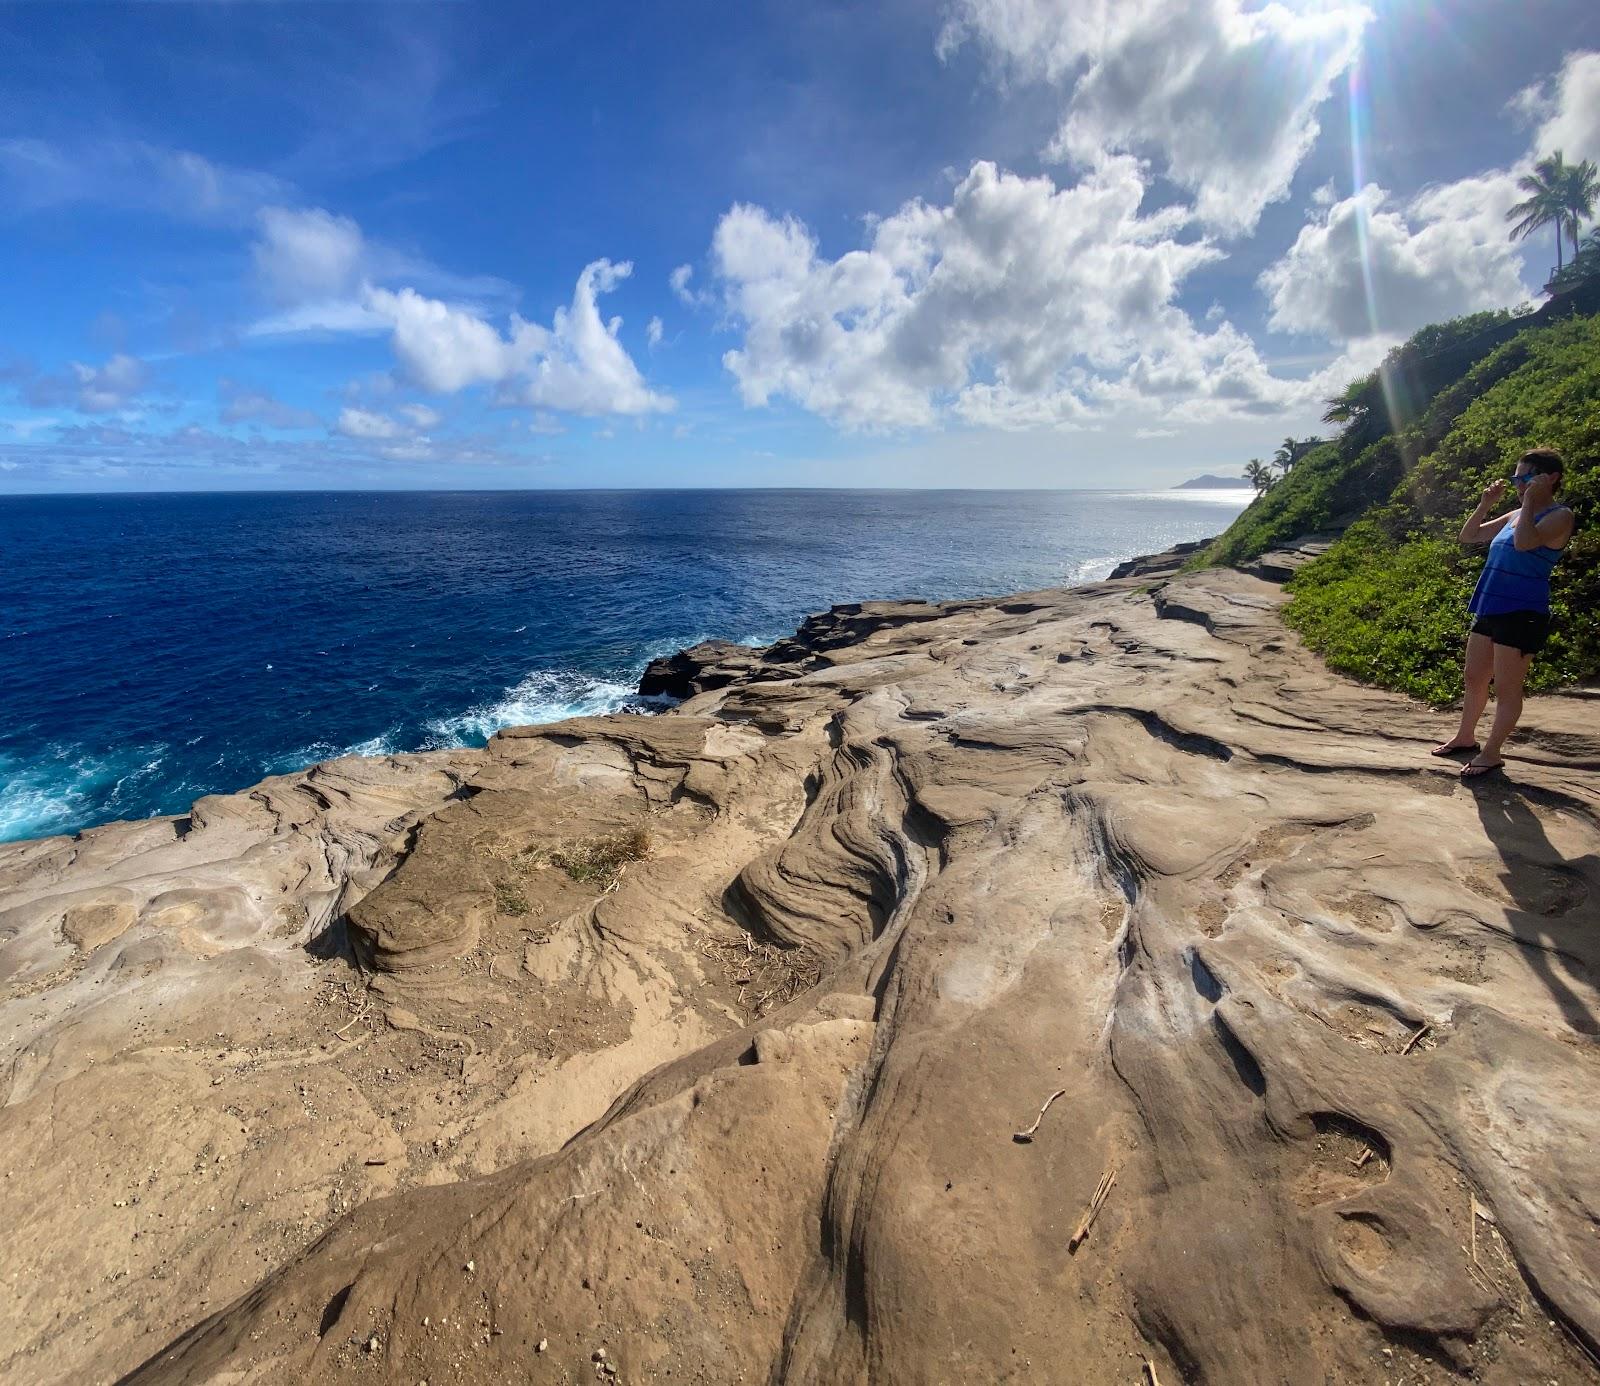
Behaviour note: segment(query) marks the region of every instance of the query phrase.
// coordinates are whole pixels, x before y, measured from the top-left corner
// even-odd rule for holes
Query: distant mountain
[[[1172,489],[1249,489],[1250,483],[1243,477],[1223,477],[1209,474],[1205,474],[1180,484]]]

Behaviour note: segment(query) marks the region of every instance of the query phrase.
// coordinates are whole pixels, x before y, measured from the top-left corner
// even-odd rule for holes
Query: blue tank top
[[[1494,615],[1527,611],[1548,613],[1550,609],[1550,576],[1563,550],[1544,546],[1531,550],[1517,550],[1514,540],[1516,521],[1514,516],[1502,528],[1490,543],[1487,560],[1469,604],[1469,612],[1478,615]],[[1550,506],[1534,518],[1538,522],[1561,506]]]

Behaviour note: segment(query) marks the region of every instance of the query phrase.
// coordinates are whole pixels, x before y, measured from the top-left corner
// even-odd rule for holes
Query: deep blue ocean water
[[[648,659],[710,637],[766,644],[830,603],[871,598],[976,596],[1096,579],[1121,559],[1220,531],[1248,499],[1238,493],[766,491],[215,494],[0,498],[0,841],[70,831],[113,819],[183,812],[198,795],[229,790],[347,751],[370,753],[481,743],[499,727],[613,709],[625,703]]]

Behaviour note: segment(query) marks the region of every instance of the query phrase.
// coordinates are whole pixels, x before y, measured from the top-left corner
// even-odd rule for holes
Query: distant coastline
[[[1226,489],[1230,490],[1249,489],[1250,483],[1243,477],[1222,477],[1211,474],[1204,474],[1179,484],[1171,489],[1178,490],[1205,489]]]

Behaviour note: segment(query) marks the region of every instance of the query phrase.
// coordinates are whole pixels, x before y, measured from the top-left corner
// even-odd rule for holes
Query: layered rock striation
[[[1592,695],[1534,700],[1506,777],[1471,786],[1427,752],[1443,728],[1416,704],[1326,675],[1277,621],[1281,591],[1261,575],[1165,567],[1091,587],[983,601],[839,607],[766,652],[705,646],[656,668],[657,690],[688,697],[664,716],[591,718],[501,733],[484,750],[332,762],[164,820],[0,848],[1,1223],[10,1229],[0,1378],[35,1381],[855,1381],[1600,1382],[1600,740]]]

